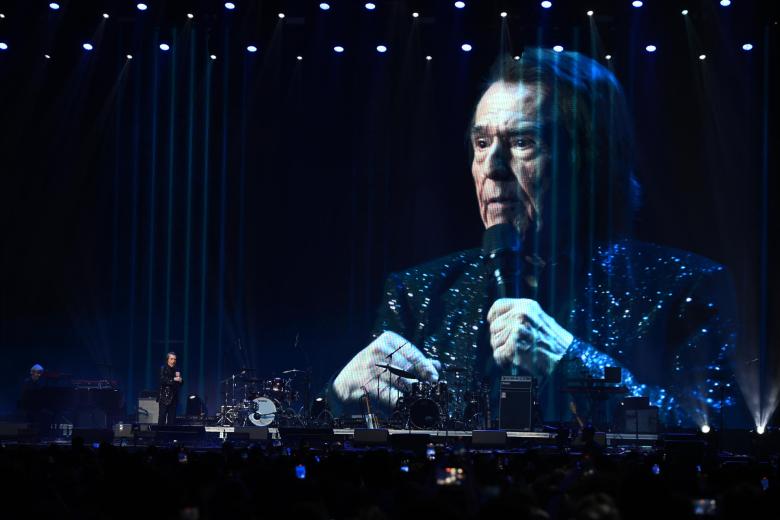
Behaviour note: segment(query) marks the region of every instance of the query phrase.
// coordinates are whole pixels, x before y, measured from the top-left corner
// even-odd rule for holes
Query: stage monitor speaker
[[[499,429],[504,430],[512,430],[529,431],[532,426],[533,400],[533,378],[526,376],[502,376],[500,384],[499,417]]]
[[[131,424],[123,423],[116,423],[113,427],[114,439],[131,439],[135,437],[135,433]]]
[[[80,438],[86,446],[97,443],[105,443],[109,444],[113,441],[114,433],[111,429],[97,428],[77,428],[79,427],[73,429],[72,434],[72,443],[76,444]]]
[[[159,404],[154,397],[140,397],[138,400],[138,406],[137,410],[138,416],[138,424],[157,424],[159,415]]]
[[[507,446],[507,432],[500,430],[474,430],[472,433],[472,447],[497,448],[501,448]]]
[[[268,427],[235,427],[233,432],[227,432],[227,440],[262,441],[268,441],[270,438]]]
[[[625,432],[633,434],[654,434],[658,432],[658,407],[648,407],[650,408],[633,410],[629,409],[625,411]]]
[[[386,429],[371,429],[362,428],[354,430],[353,442],[357,445],[387,445],[389,442],[389,431]]]
[[[401,434],[395,434],[390,437],[391,444],[394,449],[401,450],[407,450],[419,453],[424,453],[431,441],[431,436],[426,433],[405,433]]]
[[[202,426],[172,425],[161,425],[152,428],[155,432],[155,441],[188,445],[195,444],[203,440],[205,436],[205,428]]]

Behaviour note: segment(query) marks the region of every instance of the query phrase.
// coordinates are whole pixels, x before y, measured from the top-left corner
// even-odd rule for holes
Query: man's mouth
[[[518,203],[519,199],[515,196],[509,195],[501,195],[499,196],[495,196],[491,197],[487,200],[487,204],[495,204],[506,205]]]

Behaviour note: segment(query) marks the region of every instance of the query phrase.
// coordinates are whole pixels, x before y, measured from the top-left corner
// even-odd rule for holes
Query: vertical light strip
[[[131,216],[129,280],[129,292],[128,305],[129,309],[128,338],[128,362],[127,395],[132,403],[135,397],[134,387],[135,383],[135,361],[136,347],[135,342],[136,284],[138,228],[139,186],[139,160],[140,152],[139,148],[140,132],[140,91],[139,84],[141,80],[139,75],[134,75],[132,143],[132,189]]]
[[[157,128],[158,92],[158,52],[153,52],[153,75],[151,117],[150,169],[149,194],[148,258],[147,311],[147,326],[145,374],[145,388],[151,388],[152,354],[152,338],[153,324],[155,264],[154,263],[155,249],[156,205],[156,191]],[[156,33],[154,44],[156,49],[158,37]]]
[[[191,240],[192,236],[192,191],[193,169],[194,109],[195,57],[195,51],[197,43],[195,32],[193,28],[188,34],[190,50],[189,61],[188,100],[187,118],[186,167],[187,176],[186,195],[186,226],[184,258],[185,265],[184,274],[184,296],[183,321],[184,325],[183,336],[183,372],[187,375],[185,381],[185,396],[189,393],[190,367],[195,365],[189,360],[189,340],[190,332],[189,321],[190,309],[191,265],[190,257],[192,246]]]
[[[217,303],[218,307],[217,336],[216,343],[217,349],[216,372],[213,376],[218,380],[222,373],[224,357],[223,337],[225,304],[225,229],[227,198],[227,191],[228,119],[229,108],[228,103],[229,79],[229,63],[228,59],[229,53],[225,52],[222,69],[221,130],[220,173],[220,199],[219,222],[218,280]],[[229,47],[229,30],[225,29],[223,47],[226,51]]]
[[[176,32],[174,28],[172,38],[172,49],[170,53],[170,84],[168,130],[168,185],[166,243],[166,289],[164,335],[165,345],[170,350],[171,281],[172,259],[173,214],[174,200],[174,173],[175,139],[176,78],[177,74],[176,67]]]
[[[208,256],[207,252],[208,236],[209,168],[210,101],[211,91],[211,77],[212,71],[211,60],[206,59],[206,63],[204,107],[203,160],[203,195],[201,229],[201,270],[200,291],[201,295],[200,310],[200,324],[198,370],[198,392],[200,396],[204,396],[205,382],[205,334],[207,290],[207,278]]]

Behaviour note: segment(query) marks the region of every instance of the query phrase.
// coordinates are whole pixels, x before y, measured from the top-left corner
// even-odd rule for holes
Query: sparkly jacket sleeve
[[[676,294],[672,301],[660,301],[636,318],[636,337],[641,338],[644,329],[655,328],[663,345],[636,343],[654,349],[653,355],[662,356],[660,364],[661,372],[656,379],[666,384],[656,384],[636,376],[641,367],[637,362],[638,353],[630,354],[632,345],[624,345],[616,352],[576,337],[564,358],[582,363],[591,377],[602,377],[605,365],[623,367],[623,382],[632,396],[648,396],[652,405],[659,406],[659,415],[667,425],[686,426],[707,424],[722,407],[729,408],[736,404],[732,369],[733,353],[736,341],[736,324],[733,287],[728,273],[721,269],[701,272],[695,280]]]

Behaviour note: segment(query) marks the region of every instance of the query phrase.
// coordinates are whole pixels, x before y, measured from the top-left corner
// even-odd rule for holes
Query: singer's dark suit
[[[175,424],[176,418],[176,411],[178,404],[178,396],[181,383],[174,380],[175,374],[178,369],[172,368],[165,364],[160,369],[158,398],[159,406],[159,415],[158,424],[163,425],[171,425]]]
[[[551,266],[532,297],[576,338],[550,378],[540,383],[540,399],[546,421],[569,417],[565,405],[572,397],[559,392],[567,380],[574,377],[603,377],[603,366],[623,366],[623,379],[631,394],[649,396],[667,425],[699,425],[716,415],[722,399],[728,411],[736,402],[730,367],[736,332],[730,278],[722,266],[692,253],[626,239],[610,246],[599,246],[579,270]],[[387,330],[400,334],[422,350],[426,356],[451,364],[464,366],[467,388],[487,375],[494,387],[500,374],[492,357],[486,315],[496,296],[480,250],[474,249],[450,255],[388,276],[374,337]],[[453,388],[454,374],[444,374]]]

